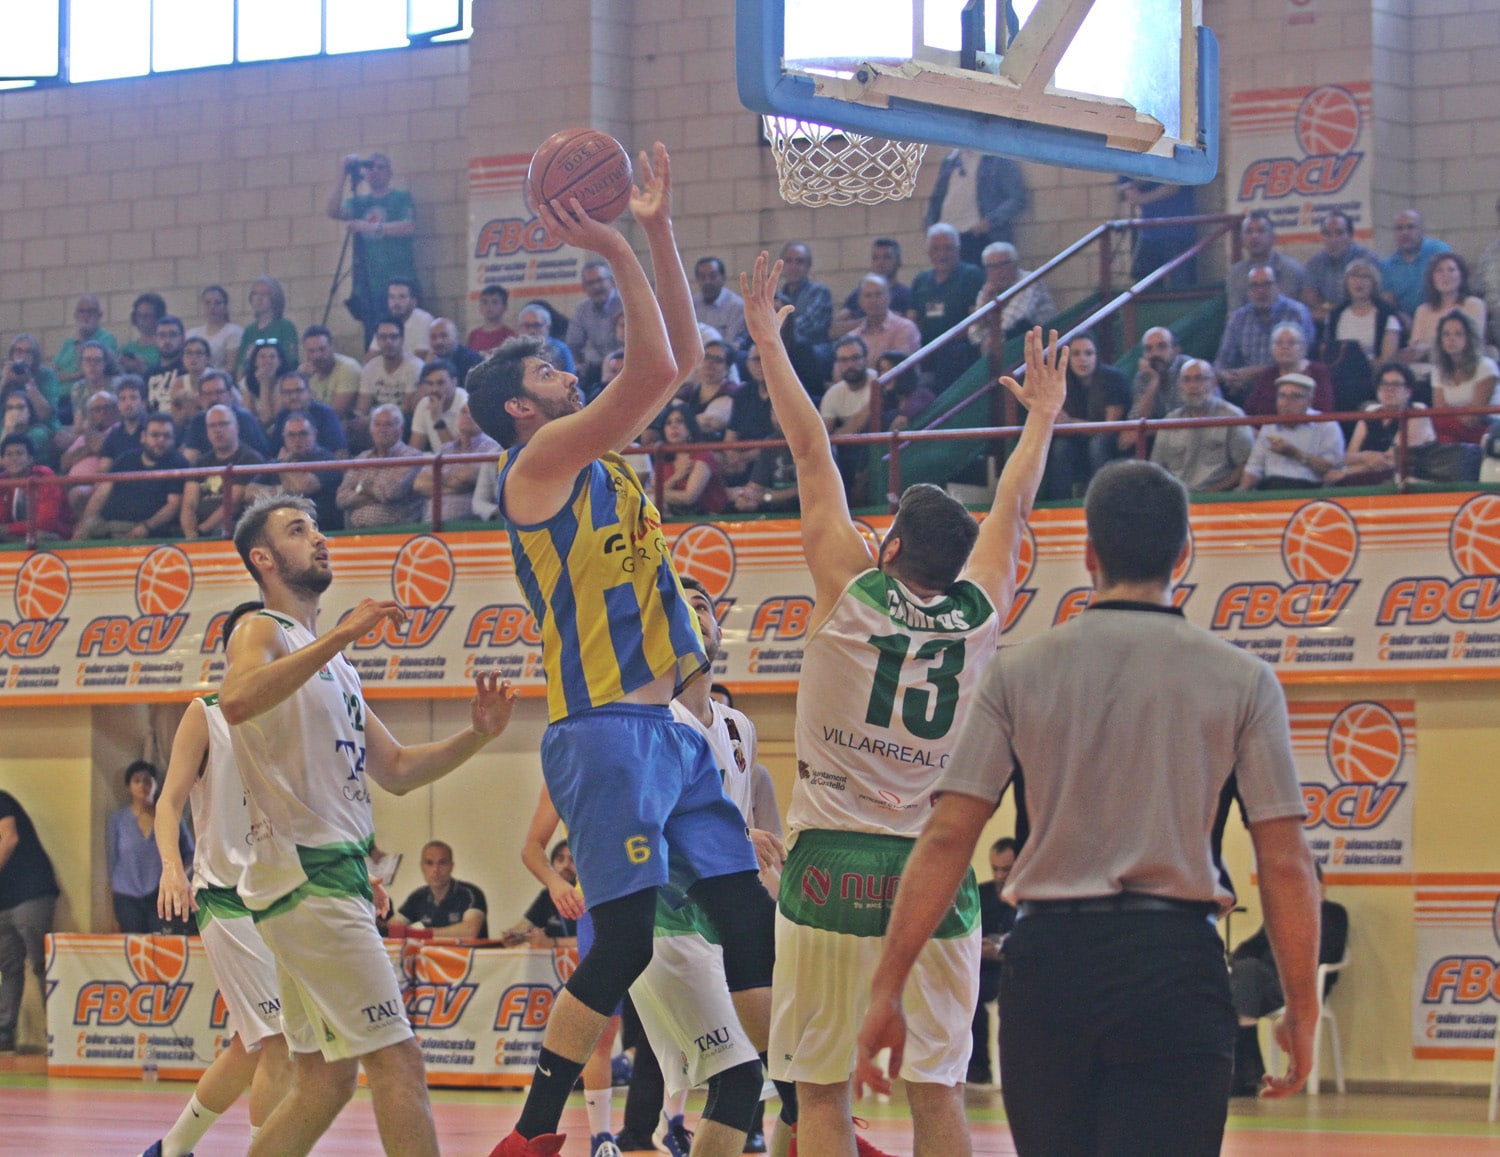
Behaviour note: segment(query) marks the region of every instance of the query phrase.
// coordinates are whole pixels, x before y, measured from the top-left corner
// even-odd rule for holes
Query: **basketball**
[[[565,129],[549,137],[533,154],[526,176],[526,191],[528,202],[534,211],[541,203],[576,198],[590,218],[608,224],[618,218],[628,205],[632,189],[633,171],[629,155],[621,144],[608,134],[589,128]]]

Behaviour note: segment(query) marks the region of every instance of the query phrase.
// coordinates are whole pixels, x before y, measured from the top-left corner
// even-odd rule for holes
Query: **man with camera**
[[[354,239],[353,288],[347,303],[352,313],[364,324],[366,344],[373,338],[376,323],[385,314],[387,287],[393,279],[417,280],[414,254],[415,210],[410,192],[390,189],[392,170],[390,158],[379,151],[364,159],[353,153],[342,159],[336,186],[327,200],[327,213],[331,218],[347,222],[347,229]],[[360,184],[368,182],[368,193],[358,193]],[[345,198],[345,181],[351,193]]]

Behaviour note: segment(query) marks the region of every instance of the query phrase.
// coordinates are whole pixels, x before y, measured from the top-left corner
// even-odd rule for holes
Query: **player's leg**
[[[352,1097],[357,1083],[359,1063],[354,1057],[329,1062],[318,1052],[295,1052],[292,1064],[293,1078],[289,1092],[272,1113],[251,1144],[246,1157],[305,1157]]]
[[[969,1157],[973,1150],[964,1105],[964,1086],[909,1082],[905,1085],[912,1116],[914,1141],[914,1157]]]
[[[796,1082],[799,1110],[796,1139],[798,1154],[855,1157],[856,1146],[852,1115],[850,1081],[846,1079],[832,1084],[819,1084],[800,1080]]]
[[[384,1150],[391,1157],[437,1157],[439,1149],[425,1077],[425,1069],[419,1046],[413,1037],[380,1049],[359,1058],[367,1074],[376,1121]]]
[[[197,1143],[252,1082],[258,1063],[258,1054],[249,1052],[243,1045],[240,1035],[236,1032],[228,1046],[217,1055],[199,1079],[189,1101],[172,1127],[153,1147],[146,1150],[147,1157],[189,1157]]]
[[[764,1082],[762,1066],[757,1058],[718,1073],[710,1080],[708,1098],[691,1149],[692,1157],[736,1157],[743,1152],[748,1132],[756,1117]]]
[[[292,1064],[285,1037],[278,1033],[260,1041],[259,1059],[250,1088],[249,1101],[249,1116],[253,1135],[261,1128],[289,1091],[292,1078]]]
[[[597,1149],[597,1139],[605,1135],[612,1137],[613,1063],[613,1047],[619,1028],[619,1016],[614,1016],[607,1022],[583,1071],[584,1100],[589,1123],[590,1143]]]

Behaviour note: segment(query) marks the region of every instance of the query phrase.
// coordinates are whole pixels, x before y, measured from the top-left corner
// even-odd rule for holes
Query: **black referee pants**
[[[1004,1101],[1017,1153],[1022,1157],[1195,1157],[1219,1154],[1227,1115],[1235,1025],[1221,940],[1205,918],[1171,911],[1091,914],[1045,914],[1021,918],[1004,945],[1000,989],[1000,1051]]]

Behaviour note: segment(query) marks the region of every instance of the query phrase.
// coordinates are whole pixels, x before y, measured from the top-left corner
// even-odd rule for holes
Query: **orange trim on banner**
[[[1447,1048],[1436,1048],[1420,1046],[1414,1046],[1412,1052],[1413,1058],[1423,1060],[1463,1060],[1488,1062],[1493,1060],[1495,1053],[1494,1048],[1473,1047]]]
[[[1500,887],[1500,873],[1417,873],[1415,882],[1420,886],[1462,885],[1482,887]]]

